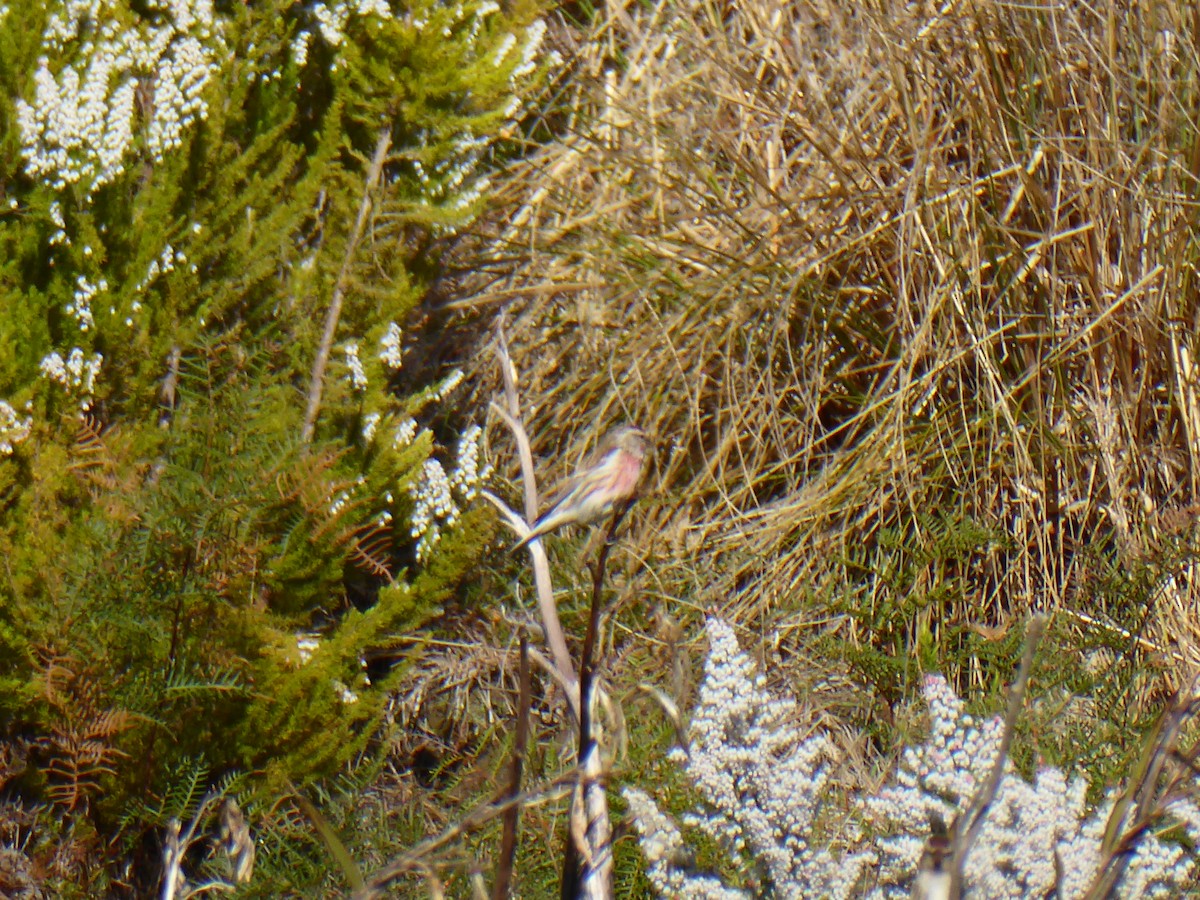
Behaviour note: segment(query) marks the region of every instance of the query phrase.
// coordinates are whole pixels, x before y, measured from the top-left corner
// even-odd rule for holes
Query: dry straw
[[[939,598],[894,629],[892,649],[952,630],[1000,635],[1032,607],[1084,609],[1099,620],[1129,624],[1130,610],[1109,607],[1095,594],[1095,553],[1141,564],[1189,527],[1200,478],[1195,220],[1200,148],[1195,11],[1190,4],[791,2],[607,4],[590,34],[560,23],[558,40],[573,53],[549,103],[548,124],[562,134],[513,165],[500,189],[501,210],[478,229],[476,251],[489,262],[458,274],[455,306],[489,314],[499,304],[512,309],[511,352],[526,381],[536,455],[573,464],[595,422],[636,419],[660,438],[657,501],[646,504],[631,551],[655,563],[644,590],[705,607],[737,620],[832,630],[853,644],[879,640],[867,623],[886,619],[898,593]],[[1176,657],[1197,658],[1194,624],[1178,627],[1193,601],[1164,605],[1144,636]],[[948,567],[935,559],[949,524],[976,523],[989,537]],[[802,595],[850,598],[862,617],[829,620]],[[479,352],[482,397],[495,394],[489,355]],[[912,575],[900,586],[880,574],[890,562]]]

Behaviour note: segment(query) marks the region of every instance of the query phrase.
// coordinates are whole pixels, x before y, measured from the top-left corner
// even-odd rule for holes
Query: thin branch
[[[402,876],[425,866],[424,860],[433,852],[467,834],[475,831],[493,819],[504,814],[512,806],[528,807],[536,804],[556,801],[569,794],[574,788],[579,778],[578,772],[573,768],[540,791],[525,793],[496,802],[484,804],[440,834],[426,840],[397,856],[376,871],[367,879],[364,887],[352,895],[352,900],[371,900],[383,896],[388,884]]]
[[[1186,720],[1196,714],[1196,702],[1184,699],[1177,693],[1158,720],[1133,773],[1129,785],[1117,800],[1109,817],[1101,847],[1102,857],[1095,879],[1084,896],[1086,900],[1098,900],[1113,896],[1125,873],[1139,840],[1161,817],[1170,803],[1176,798],[1182,785],[1194,778],[1195,750],[1180,758],[1177,752],[1179,734]],[[1167,763],[1172,760],[1183,764],[1166,786],[1159,791],[1159,784]]]
[[[1017,675],[1010,689],[1009,701],[996,758],[988,778],[976,793],[970,805],[959,817],[955,824],[950,853],[950,898],[962,897],[962,880],[966,858],[978,837],[989,809],[997,793],[1012,741],[1017,719],[1021,713],[1036,650],[1044,631],[1047,619],[1044,614],[1036,614],[1030,621],[1027,627],[1024,650]]]
[[[581,782],[574,796],[569,827],[565,845],[560,898],[570,900],[580,897],[606,896],[610,894],[612,857],[610,832],[606,799],[597,781],[600,770],[599,746],[591,734],[592,689],[595,669],[595,653],[603,593],[603,585],[609,553],[614,545],[619,525],[632,504],[627,501],[613,514],[604,542],[592,567],[593,589],[589,620],[581,659],[579,737],[578,757],[581,761]]]
[[[604,768],[599,744],[593,740],[583,752],[578,770],[578,782],[573,794],[569,825],[569,845],[576,848],[576,877],[568,892],[568,882],[564,879],[561,897],[571,900],[612,900],[613,866],[612,833],[604,781]]]
[[[501,366],[507,409],[492,404],[494,408],[508,424],[516,442],[521,467],[525,498],[525,514],[527,521],[534,522],[538,515],[538,497],[533,458],[528,436],[520,422],[521,414],[516,370],[510,355],[501,317],[496,326],[496,350]]]
[[[517,725],[511,762],[510,783],[507,800],[519,796],[524,762],[527,745],[531,704],[531,684],[528,639],[523,628],[520,635],[519,691],[517,717]],[[506,900],[510,892],[516,852],[519,823],[519,806],[514,804],[505,810],[498,868],[492,896],[494,900]]]
[[[540,540],[534,540],[527,545],[533,559],[534,581],[538,604],[548,647],[561,676],[560,682],[569,686],[567,693],[568,703],[578,722],[580,715],[578,680],[555,604],[548,558]],[[536,521],[538,502],[535,470],[528,436],[520,420],[520,404],[516,381],[516,372],[509,356],[501,322],[497,327],[496,353],[500,363],[504,381],[507,409],[493,402],[490,407],[510,429],[516,443],[522,472],[527,522]],[[528,534],[529,524],[514,522],[515,516],[495,496],[487,496],[488,500],[499,509],[521,538]]]
[[[526,544],[534,559],[534,574],[535,588],[546,641],[553,657],[555,670],[552,675],[566,692],[570,706],[577,722],[579,718],[578,681],[554,600],[550,579],[549,561],[539,539]],[[488,491],[481,491],[481,496],[498,510],[507,523],[520,538],[530,533],[530,525],[497,496]]]
[[[175,900],[176,893],[185,882],[181,867],[183,852],[180,839],[180,821],[176,818],[171,818],[167,824],[167,829],[163,844],[164,871],[162,878],[162,885],[161,900]]]
[[[632,504],[628,501],[613,514],[607,534],[592,569],[593,581],[593,594],[588,627],[585,637],[581,662],[580,688],[582,697],[579,737],[579,755],[581,759],[591,740],[591,696],[595,665],[595,647],[602,604],[603,584],[608,556],[615,543],[616,534],[620,524]]]
[[[356,220],[345,250],[341,267],[332,294],[317,355],[311,373],[306,410],[301,437],[304,444],[310,443],[314,435],[322,397],[324,377],[358,245],[361,240],[372,205],[372,196],[379,183],[383,167],[391,142],[391,129],[389,124],[380,130],[372,160],[368,170]]]

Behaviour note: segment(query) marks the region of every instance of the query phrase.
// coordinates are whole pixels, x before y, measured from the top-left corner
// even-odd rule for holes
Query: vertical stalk
[[[390,148],[391,130],[390,125],[381,129],[367,175],[357,217],[346,247],[341,267],[333,291],[322,334],[321,340],[311,373],[306,410],[301,437],[303,443],[308,444],[313,438],[322,396],[324,376],[341,312],[354,258],[372,206],[372,196],[380,180],[384,162]]]

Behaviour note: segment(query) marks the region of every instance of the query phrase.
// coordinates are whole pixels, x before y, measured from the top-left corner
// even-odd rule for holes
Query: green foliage
[[[996,645],[965,627],[947,622],[944,612],[954,602],[995,587],[995,559],[1006,543],[1005,537],[968,518],[960,518],[944,512],[917,513],[902,527],[883,529],[876,541],[852,547],[845,562],[857,584],[854,593],[835,603],[835,608],[856,620],[874,640],[856,647],[839,641],[826,647],[829,652],[843,655],[864,681],[873,685],[883,699],[892,705],[913,692],[926,672],[960,672],[968,659],[985,663],[985,677],[1005,680],[1015,647],[1019,648],[1020,638],[1016,634]]]
[[[17,1],[0,14],[0,294],[0,399],[16,418],[0,450],[0,713],[0,741],[33,747],[20,790],[136,848],[144,831],[187,814],[210,785],[236,771],[246,775],[237,790],[267,796],[335,774],[370,745],[394,674],[364,671],[362,658],[374,650],[402,660],[401,644],[441,610],[493,534],[491,514],[462,510],[456,525],[435,520],[442,542],[417,566],[412,517],[431,461],[447,453],[411,419],[446,399],[441,389],[398,396],[389,388],[396,370],[376,349],[392,323],[403,324],[424,293],[423,229],[461,226],[481,203],[479,178],[529,82],[522,52],[532,8],[424,3],[398,14],[281,2],[221,7],[212,28],[188,31],[165,9],[101,3],[87,22],[70,20],[62,8]],[[71,40],[47,64],[46,77],[86,76],[89,57],[111,34],[177,27],[167,38],[181,66],[186,32],[208,60],[203,106],[173,149],[157,150],[151,121],[173,102],[168,74],[112,70],[103,100],[115,108],[119,85],[142,90],[122,168],[96,185],[39,178],[27,167],[34,151],[17,113],[19,100],[37,106],[34,78],[52,20],[97,36],[95,43]],[[310,378],[335,284],[344,295],[314,442],[300,440]],[[364,199],[366,160],[381,130],[390,130],[392,147],[363,237],[350,240]],[[359,343],[367,385],[351,383],[347,340]],[[63,365],[58,381],[44,373],[54,353]],[[312,632],[316,648],[301,652],[297,636]]]

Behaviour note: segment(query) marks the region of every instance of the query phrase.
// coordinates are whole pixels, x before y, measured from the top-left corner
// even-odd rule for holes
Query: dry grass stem
[[[1096,596],[1092,553],[1142,561],[1163,545],[1165,520],[1194,503],[1200,460],[1194,273],[1200,74],[1190,6],[1119,3],[1105,14],[1071,4],[1035,8],[982,1],[940,6],[743,0],[722,8],[697,0],[681,5],[609,8],[589,34],[558,24],[571,71],[557,86],[564,133],[514,164],[498,190],[499,209],[474,238],[487,264],[456,275],[462,297],[507,298],[511,357],[522,372],[534,455],[565,460],[591,423],[636,418],[664,440],[654,499],[641,507],[630,548],[650,559],[665,591],[746,623],[794,616],[801,597],[838,598],[838,639],[893,654],[926,641],[964,649],[971,625],[1002,629],[1037,606],[1070,608],[1129,629],[1130,611]],[[981,664],[968,660],[954,678],[961,689],[988,683]],[[941,597],[880,629],[906,597]],[[952,558],[939,557],[964,529],[980,536]],[[902,589],[878,567],[884,557],[906,575]],[[828,618],[829,606],[809,604],[813,617]],[[481,391],[494,390],[481,363]]]

